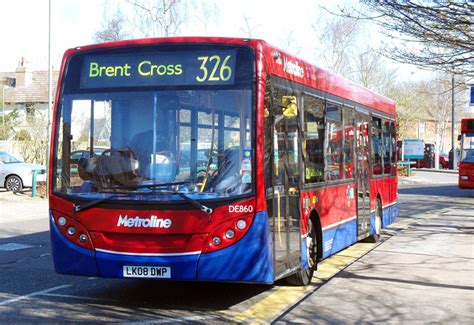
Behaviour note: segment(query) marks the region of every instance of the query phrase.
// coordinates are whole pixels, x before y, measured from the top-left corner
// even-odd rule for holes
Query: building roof
[[[31,80],[24,86],[19,86],[18,84],[14,87],[5,88],[4,93],[4,102],[10,104],[33,103],[48,103],[48,71],[31,71]],[[59,71],[53,71],[52,77],[53,81],[53,101],[55,95],[59,73]],[[8,78],[16,78],[15,73],[4,72],[0,72],[0,82],[5,80]],[[2,82],[2,85],[6,83]]]

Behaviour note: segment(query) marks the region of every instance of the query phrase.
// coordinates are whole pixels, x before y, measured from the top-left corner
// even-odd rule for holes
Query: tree
[[[93,39],[97,43],[116,41],[122,40],[128,38],[128,34],[125,30],[126,20],[121,11],[118,8],[115,14],[112,18],[107,20],[102,24],[102,28],[94,34]]]
[[[165,37],[175,35],[178,33],[182,24],[189,19],[186,1],[178,0],[163,0],[159,1],[147,0],[126,0],[135,7],[135,21],[143,36],[148,37]]]
[[[46,164],[46,156],[48,143],[47,138],[48,126],[48,121],[47,114],[43,114],[38,108],[33,105],[30,112],[27,116],[26,121],[26,127],[15,133],[15,146],[18,151],[25,160],[26,161],[42,164]]]
[[[371,44],[369,31],[364,22],[342,17],[320,17],[317,24],[313,25],[313,29],[318,36],[318,40],[317,56],[329,71],[337,73],[362,85],[367,88],[383,94],[389,89],[395,78],[396,71],[394,68],[390,68],[382,54],[382,49]]]
[[[471,16],[474,11],[474,2],[469,0],[430,1],[410,0],[377,1],[369,0],[361,0],[366,10],[354,8],[342,8],[338,15],[359,20],[370,19],[376,22],[381,28],[381,32],[394,41],[384,50],[384,56],[401,63],[407,63],[434,70],[441,70],[474,76],[474,21]]]
[[[244,24],[240,29],[240,30],[246,37],[251,38],[255,36],[255,33],[258,28],[261,25],[252,25],[250,21],[252,20],[252,18],[248,16],[243,16]]]
[[[323,61],[328,70],[349,78],[352,71],[351,64],[351,59],[356,43],[356,39],[360,31],[361,25],[358,21],[340,18],[327,18],[324,20],[319,16],[318,23],[312,26],[319,39],[317,51],[318,55]]]
[[[14,110],[4,116],[0,116],[0,140],[9,140],[14,136],[15,132],[14,127],[18,124],[19,114],[18,110],[14,108]]]

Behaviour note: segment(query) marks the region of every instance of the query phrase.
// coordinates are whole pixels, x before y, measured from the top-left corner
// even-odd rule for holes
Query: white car
[[[26,187],[32,187],[33,170],[37,170],[36,181],[46,181],[46,169],[44,166],[37,164],[25,163],[20,159],[4,151],[0,151],[0,187],[4,187],[9,191],[19,192]]]

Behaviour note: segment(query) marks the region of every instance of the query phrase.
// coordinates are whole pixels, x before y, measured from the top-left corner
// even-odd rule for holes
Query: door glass
[[[277,275],[301,264],[301,256],[300,249],[301,243],[299,203],[299,185],[300,177],[299,158],[300,154],[299,141],[299,129],[298,124],[299,120],[297,104],[298,98],[292,93],[288,91],[277,89],[274,93],[273,108],[274,116],[273,139],[273,162],[274,176],[273,174],[275,234],[274,232],[275,244],[275,269]],[[288,107],[285,103],[289,97],[292,99],[291,104],[291,114],[287,114]]]

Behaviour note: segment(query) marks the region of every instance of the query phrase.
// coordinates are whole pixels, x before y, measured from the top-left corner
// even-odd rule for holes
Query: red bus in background
[[[461,155],[459,165],[459,188],[466,189],[474,189],[474,118],[467,118],[461,120],[461,133],[460,137],[461,145]]]
[[[229,38],[177,38],[133,40],[79,47],[66,52],[63,60],[55,104],[50,163],[50,221],[53,258],[56,272],[89,276],[147,278],[165,280],[270,283],[283,278],[293,284],[308,285],[319,261],[363,239],[378,240],[382,228],[392,223],[397,214],[396,115],[394,102],[334,74],[311,65],[260,40]],[[75,159],[70,154],[78,150],[88,151],[91,155]],[[94,147],[103,150],[100,155],[94,154]]]

